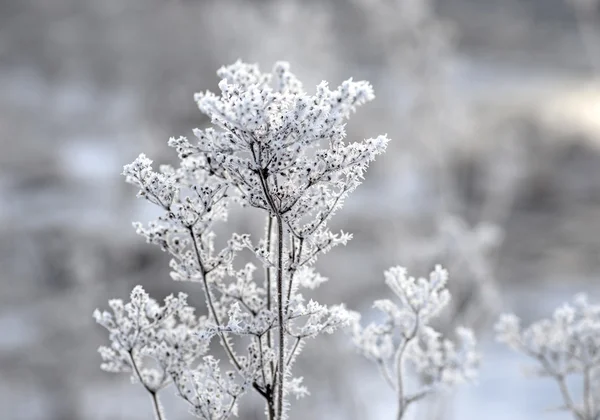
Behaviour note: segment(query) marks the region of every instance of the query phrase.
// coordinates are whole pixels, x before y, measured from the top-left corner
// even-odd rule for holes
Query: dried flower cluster
[[[405,267],[393,267],[385,273],[386,283],[400,300],[400,307],[389,300],[380,300],[375,302],[374,306],[385,314],[384,323],[372,323],[363,328],[356,319],[353,330],[354,341],[361,353],[377,364],[384,378],[397,394],[398,407],[397,420],[403,418],[409,405],[432,393],[475,379],[480,356],[475,351],[476,342],[472,331],[462,327],[457,329],[456,334],[461,344],[458,348],[452,341],[445,339],[429,325],[430,320],[439,314],[451,299],[447,287],[448,273],[438,265],[428,279],[408,276]],[[407,366],[409,366],[425,380],[419,389],[409,393],[406,386]]]
[[[564,304],[555,310],[552,318],[539,321],[524,329],[520,326],[520,320],[514,315],[504,314],[496,325],[497,339],[516,351],[520,352],[536,360],[537,364],[532,370],[533,375],[553,378],[559,386],[564,405],[558,408],[570,411],[576,420],[600,420],[600,305],[590,304],[584,294],[576,296],[572,304]],[[579,404],[574,401],[567,385],[567,378],[571,374],[582,378],[583,399]]]
[[[100,347],[99,352],[104,362],[101,367],[106,371],[131,373],[133,381],[139,381],[151,395],[157,415],[161,416],[161,410],[157,398],[157,393],[173,381],[180,391],[185,385],[187,378],[176,377],[177,371],[183,366],[189,367],[193,361],[206,353],[209,341],[198,336],[206,327],[206,317],[196,318],[193,307],[187,306],[187,296],[181,292],[178,297],[168,296],[162,306],[148,296],[141,286],[136,286],[131,294],[130,301],[125,304],[119,298],[108,301],[112,312],[95,310],[94,315],[97,322],[108,330],[112,347]],[[203,410],[203,406],[188,399],[195,410]],[[198,374],[190,368],[189,375]],[[153,359],[155,363],[149,363],[149,359]],[[203,365],[198,371],[205,370]]]
[[[173,280],[198,282],[203,288],[209,315],[198,321],[192,311],[185,303],[185,296],[169,298],[161,308],[138,287],[133,291],[131,303],[111,302],[114,314],[97,314],[97,320],[110,330],[111,349],[101,349],[107,370],[133,372],[153,397],[158,419],[163,417],[155,394],[171,382],[180,396],[190,404],[193,415],[206,420],[224,419],[235,413],[238,398],[250,387],[264,397],[267,417],[273,419],[287,419],[288,395],[304,396],[307,392],[300,379],[291,377],[293,364],[305,340],[349,324],[351,316],[342,305],[328,307],[302,297],[302,288],[313,289],[326,280],[311,267],[319,255],[338,245],[346,244],[352,235],[331,232],[326,224],[350,192],[361,183],[366,166],[385,150],[388,139],[382,136],[355,143],[345,143],[345,123],[355,108],[373,99],[373,91],[368,83],[348,80],[332,91],[325,82],[318,84],[315,95],[308,95],[286,63],[276,63],[272,74],[261,73],[257,66],[238,62],[220,69],[220,96],[209,92],[197,94],[196,100],[201,111],[210,117],[214,127],[194,131],[195,142],[182,137],[169,139],[180,158],[180,167],[161,166],[159,173],[153,170],[152,161],[142,154],[123,170],[127,181],[139,188],[139,196],[160,207],[165,213],[149,225],[134,224],[138,233],[172,255],[171,265]],[[227,219],[228,208],[236,204],[263,210],[266,221],[265,237],[256,240],[245,234],[234,234],[223,249],[216,249],[214,225]],[[216,336],[228,357],[232,370],[223,374],[218,360],[206,355],[207,345]],[[252,263],[236,269],[236,257],[241,250],[249,250],[264,269],[262,276],[255,276],[256,267]],[[153,359],[160,369],[153,371],[144,368],[145,357]],[[245,340],[233,340],[233,336],[244,336]]]

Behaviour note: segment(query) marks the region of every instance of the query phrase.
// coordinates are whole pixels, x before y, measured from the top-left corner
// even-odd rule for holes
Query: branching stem
[[[408,346],[418,333],[419,323],[418,311],[414,327],[409,335],[404,336],[404,340],[397,350],[395,356],[395,368],[397,376],[397,384],[396,388],[398,400],[398,407],[397,420],[401,420],[405,414],[408,406],[412,401],[405,398],[404,393],[403,370],[404,354]]]
[[[151,398],[154,412],[156,420],[165,420],[165,419],[159,399],[158,394],[158,390],[154,389],[147,384],[145,382],[138,367],[133,354],[133,350],[129,350],[129,356],[133,370],[138,379],[144,388],[149,394]]]

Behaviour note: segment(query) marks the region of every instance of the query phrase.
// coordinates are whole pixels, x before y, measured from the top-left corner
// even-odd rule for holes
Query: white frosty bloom
[[[428,322],[444,308],[450,298],[447,288],[448,272],[440,266],[436,266],[428,279],[408,276],[406,268],[394,267],[385,272],[386,283],[400,300],[400,306],[389,300],[380,300],[375,302],[374,307],[386,314],[383,323],[371,323],[365,327],[361,326],[357,317],[352,327],[354,343],[362,354],[377,364],[388,383],[399,393],[399,419],[404,413],[407,406],[431,393],[474,380],[478,371],[479,357],[473,332],[466,328],[458,328],[456,334],[458,338],[459,346],[447,339],[442,338],[441,334],[429,326]],[[412,393],[406,392],[405,379],[405,365],[410,365],[421,378],[421,387]]]
[[[332,233],[326,225],[349,194],[361,183],[368,164],[386,149],[388,138],[384,136],[347,143],[345,125],[355,110],[375,97],[369,82],[346,80],[337,89],[320,82],[314,94],[307,93],[286,62],[276,63],[271,73],[262,73],[257,65],[238,62],[219,69],[219,93],[199,93],[194,96],[200,111],[210,118],[213,127],[193,130],[194,139],[170,138],[168,144],[179,154],[179,167],[161,166],[157,172],[152,167],[152,161],[143,154],[122,169],[125,179],[139,190],[138,195],[163,210],[162,216],[146,225],[134,223],[136,232],[171,255],[171,276],[174,280],[197,282],[204,292],[208,316],[197,322],[183,295],[166,300],[164,308],[148,297],[141,287],[136,288],[128,305],[112,300],[113,314],[97,313],[97,320],[109,330],[113,347],[101,349],[106,368],[115,371],[132,371],[153,395],[166,383],[172,383],[197,417],[211,420],[224,419],[236,413],[237,400],[250,387],[264,397],[270,418],[286,419],[287,395],[305,396],[308,392],[299,378],[292,378],[291,369],[306,340],[347,325],[353,317],[342,305],[326,306],[304,298],[300,289],[311,291],[327,280],[312,267],[318,257],[338,245],[345,245],[351,238],[350,233]],[[247,234],[233,234],[223,247],[217,247],[215,224],[226,221],[232,204],[262,210],[268,225],[264,238],[255,240]],[[219,361],[205,354],[208,341],[213,338],[220,343],[233,369],[232,373],[221,374]],[[249,251],[264,268],[262,276],[254,276],[255,266],[249,263],[241,270],[234,264],[239,253]],[[143,357],[155,358],[161,371],[152,371],[143,367]]]
[[[100,347],[99,352],[103,360],[102,369],[112,372],[132,372],[135,380],[141,380],[147,388],[158,389],[169,380],[164,371],[150,374],[145,379],[140,373],[151,371],[143,364],[143,356],[150,356],[162,367],[170,366],[174,358],[184,365],[188,365],[207,351],[208,342],[198,338],[199,332],[206,328],[206,319],[195,317],[193,308],[187,306],[187,295],[180,293],[176,298],[172,295],[166,296],[163,307],[150,297],[141,286],[136,286],[131,293],[130,302],[125,304],[119,298],[108,301],[113,312],[94,310],[94,317],[98,323],[108,330],[112,347]]]
[[[554,311],[552,318],[538,321],[525,328],[521,327],[519,318],[511,314],[502,315],[496,325],[497,340],[507,345],[512,349],[533,358],[536,362],[533,372],[538,375],[551,377],[559,384],[565,405],[579,420],[596,420],[600,415],[600,305],[589,304],[586,295],[578,295],[571,304],[565,303]],[[565,381],[566,375],[579,375],[583,382],[584,395],[582,404],[574,404]]]

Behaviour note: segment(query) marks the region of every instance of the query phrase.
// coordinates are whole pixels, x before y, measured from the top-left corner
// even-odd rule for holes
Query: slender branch
[[[271,268],[265,265],[265,277],[266,281],[267,301],[267,310],[271,312],[272,306],[272,299],[271,292],[272,294],[271,273]],[[272,233],[273,223],[273,219],[269,214],[267,217],[266,235],[267,239],[267,249],[269,257],[269,260],[272,260],[272,247],[273,237]],[[267,332],[267,344],[270,349],[274,349],[273,340],[270,328]],[[275,367],[274,362],[272,359],[270,362],[270,370],[271,374],[274,373]]]
[[[290,300],[291,300],[291,295],[293,287],[293,282],[295,273],[300,265],[300,260],[302,255],[304,240],[304,238],[300,238],[297,252],[294,253],[294,258],[293,262],[295,267],[293,270],[290,270],[287,293],[286,308],[286,313],[288,313]],[[296,241],[292,237],[293,243]]]
[[[406,346],[408,342],[407,338],[402,345],[398,349],[395,356],[395,363],[397,379],[396,388],[398,401],[398,405],[397,420],[401,420],[403,417],[406,410],[406,407],[404,395],[403,372],[403,357]]]
[[[575,406],[573,402],[571,397],[563,375],[556,375],[554,376],[558,384],[564,401],[567,408],[572,412],[576,419],[585,420],[585,418],[579,410]]]
[[[204,287],[207,304],[216,324],[219,337],[222,345],[229,357],[229,358],[238,371],[241,370],[241,366],[229,344],[223,332],[220,331],[221,323],[215,308],[212,295],[208,283],[206,270],[203,264],[200,252],[198,247],[196,235],[194,232],[192,227],[188,227],[192,240],[193,246],[202,277],[202,282]]]
[[[266,388],[268,384],[267,383],[265,370],[263,352],[262,340],[262,336],[258,336],[257,338],[259,354],[260,359],[261,371],[263,382],[263,386]]]
[[[404,396],[403,369],[403,361],[404,353],[409,344],[416,336],[419,326],[419,318],[418,311],[414,327],[412,331],[409,335],[404,336],[404,340],[397,350],[395,357],[395,368],[397,376],[397,385],[396,389],[398,398],[398,407],[397,420],[402,420],[410,401],[406,400]]]
[[[149,394],[151,398],[154,412],[156,420],[165,420],[160,402],[158,398],[158,392],[147,384],[145,382],[138,367],[133,354],[133,349],[128,352],[131,363],[135,374],[140,382],[144,388]]]
[[[428,390],[423,390],[416,393],[414,394],[409,397],[406,398],[406,406],[407,408],[410,404],[420,400],[429,394],[431,392]]]
[[[166,418],[163,416],[162,407],[159,400],[158,393],[156,392],[150,392],[150,394],[153,405],[155,416],[157,420],[162,420]]]
[[[293,360],[295,353],[297,350],[301,342],[302,338],[303,337],[297,337],[293,347],[292,348],[287,361],[286,363],[286,367],[290,365]]]
[[[227,420],[225,419],[229,418],[230,414],[234,407],[238,397],[232,395],[232,399],[231,403],[228,408],[227,412],[223,414],[224,415],[220,417],[220,420]]]
[[[569,391],[563,374],[556,372],[544,356],[538,353],[532,351],[521,345],[522,350],[527,354],[536,359],[541,363],[547,373],[549,373],[557,382],[566,408],[571,411],[577,420],[587,420],[584,415],[575,405]]]
[[[278,360],[279,366],[276,389],[277,393],[277,419],[281,420],[283,416],[283,397],[285,370],[284,366],[285,352],[285,342],[284,319],[284,315],[283,311],[284,307],[283,296],[283,249],[284,241],[283,222],[282,218],[278,214],[277,218],[278,258],[277,281],[277,307],[278,311],[279,337]]]

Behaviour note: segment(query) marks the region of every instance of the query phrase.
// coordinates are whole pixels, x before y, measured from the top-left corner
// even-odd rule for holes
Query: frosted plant
[[[555,310],[552,318],[539,321],[524,329],[521,327],[519,318],[514,315],[504,314],[496,325],[497,339],[512,349],[535,359],[537,365],[531,370],[534,375],[553,378],[557,383],[562,395],[564,405],[560,409],[569,410],[575,420],[600,420],[600,305],[590,304],[584,294],[576,296],[572,304],[564,304]],[[580,376],[583,386],[583,400],[579,403],[575,402],[567,384],[567,378],[572,375]]]
[[[119,298],[109,301],[112,312],[95,310],[94,317],[97,322],[108,330],[112,347],[100,347],[99,352],[103,360],[102,369],[111,372],[131,372],[133,381],[139,381],[151,396],[157,418],[161,418],[162,412],[158,399],[158,392],[168,384],[175,366],[189,366],[192,361],[206,352],[208,340],[198,338],[198,334],[205,330],[206,318],[197,318],[194,314],[194,309],[188,306],[186,302],[187,296],[181,292],[178,297],[168,296],[162,306],[148,296],[141,286],[136,286],[132,291],[130,301],[125,304]],[[154,359],[157,368],[147,360]]]
[[[451,299],[447,288],[448,272],[437,265],[428,279],[409,277],[404,267],[393,267],[385,273],[386,283],[400,300],[400,307],[389,300],[378,300],[373,306],[385,314],[384,323],[371,323],[365,327],[361,326],[357,316],[353,327],[354,342],[363,355],[377,364],[384,378],[397,394],[398,405],[397,420],[403,419],[409,406],[429,395],[465,382],[474,380],[478,369],[479,357],[475,350],[476,342],[472,330],[460,327],[455,331],[460,343],[459,348],[452,341],[445,339],[429,325],[430,320],[439,314]],[[412,392],[407,391],[407,366],[412,367],[424,380],[420,386]]]
[[[143,154],[123,169],[127,181],[140,189],[138,195],[162,209],[163,215],[146,226],[134,223],[138,233],[172,255],[171,266],[173,280],[198,282],[204,292],[208,316],[193,322],[183,295],[177,300],[182,308],[169,318],[158,318],[156,304],[136,287],[125,317],[115,311],[114,322],[108,313],[97,315],[99,321],[111,331],[112,350],[100,350],[107,361],[103,366],[112,371],[133,371],[156,401],[156,392],[171,382],[191,407],[193,415],[206,420],[224,419],[235,412],[239,397],[251,387],[264,398],[268,419],[287,419],[288,395],[304,396],[308,392],[299,378],[292,378],[292,366],[306,339],[348,324],[352,318],[342,305],[328,307],[303,297],[301,289],[313,289],[326,280],[313,269],[312,265],[320,255],[351,239],[351,234],[330,232],[327,223],[346,198],[361,182],[367,165],[387,147],[386,135],[354,143],[345,143],[345,124],[355,108],[373,99],[373,90],[367,82],[348,80],[332,91],[325,81],[318,85],[314,95],[307,94],[287,63],[277,62],[272,74],[260,72],[258,66],[238,62],[218,70],[220,94],[200,93],[195,96],[199,109],[211,119],[213,127],[194,131],[195,142],[182,137],[169,139],[169,145],[176,149],[180,159],[179,167],[162,166],[158,172],[152,170],[152,161]],[[265,236],[257,240],[246,234],[234,234],[220,250],[216,244],[215,224],[226,220],[229,208],[235,204],[262,210],[266,219]],[[221,373],[221,363],[212,356],[206,356],[206,345],[213,337],[218,339],[228,358],[233,371]],[[250,252],[264,269],[262,278],[256,279],[256,266],[250,263],[240,269],[235,267],[236,257],[243,250]],[[145,354],[154,359],[160,368],[157,373],[148,374],[136,368]],[[171,298],[162,311],[170,314]],[[162,419],[161,411],[157,409],[157,418]]]

